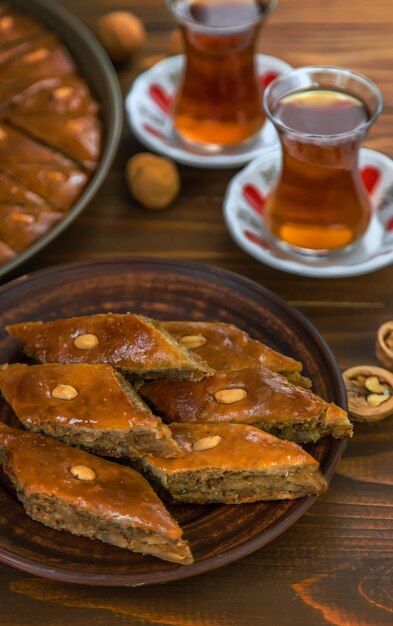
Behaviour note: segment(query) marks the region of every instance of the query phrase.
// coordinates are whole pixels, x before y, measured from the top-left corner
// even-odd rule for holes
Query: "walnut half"
[[[393,414],[393,374],[385,369],[374,366],[363,365],[348,369],[343,374],[343,378],[346,386],[348,397],[348,405],[349,411],[352,421],[363,422],[372,422],[380,420]]]
[[[385,323],[378,329],[376,345],[376,354],[378,358],[385,366],[389,368],[393,368],[393,320]]]

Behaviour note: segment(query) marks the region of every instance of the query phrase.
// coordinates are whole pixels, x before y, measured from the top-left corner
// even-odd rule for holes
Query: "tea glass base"
[[[297,257],[301,257],[303,261],[323,260],[339,257],[352,252],[357,247],[361,240],[361,238],[344,247],[333,249],[314,249],[304,248],[292,245],[276,237],[272,233],[268,232],[266,234],[273,245],[288,254],[291,254]]]
[[[253,135],[240,142],[233,144],[223,144],[200,142],[191,140],[186,137],[174,126],[172,128],[172,134],[174,138],[188,150],[196,149],[200,153],[204,153],[207,155],[224,155],[238,151],[242,151],[252,149],[255,147],[260,136],[263,124],[260,129]]]

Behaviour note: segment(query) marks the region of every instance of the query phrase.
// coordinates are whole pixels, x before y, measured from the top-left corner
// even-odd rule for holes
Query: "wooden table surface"
[[[318,626],[326,623],[342,626],[385,626],[393,624],[393,419],[388,419],[372,426],[358,425],[328,492],[292,527],[272,543],[243,560],[206,575],[178,583],[149,588],[113,589],[81,587],[42,580],[0,565],[0,626],[116,625],[213,626]],[[154,214],[138,208],[128,194],[123,173],[127,159],[141,148],[125,130],[117,159],[106,181],[90,206],[56,241],[19,270],[18,274],[66,261],[128,254],[132,258],[144,255],[204,262],[237,272],[269,288],[294,304],[312,321],[331,346],[342,369],[352,365],[376,363],[374,345],[377,326],[393,317],[393,266],[364,277],[330,280],[293,277],[259,264],[240,250],[230,239],[222,219],[222,200],[226,185],[235,171],[205,171],[181,167],[182,193],[172,209]],[[259,46],[263,52],[283,58],[293,65],[322,64],[345,66],[364,73],[379,84],[385,99],[385,111],[367,140],[367,145],[393,156],[393,0],[282,0],[264,29]],[[161,0],[62,0],[62,4],[79,16],[89,27],[94,27],[98,14],[114,8],[131,9],[145,21],[149,34],[145,55],[165,52],[172,19]],[[138,69],[137,63],[118,73],[125,90]]]

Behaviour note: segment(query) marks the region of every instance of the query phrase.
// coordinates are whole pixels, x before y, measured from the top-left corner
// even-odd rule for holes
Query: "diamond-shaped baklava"
[[[162,559],[185,565],[194,562],[188,544],[182,538],[182,531],[148,483],[139,473],[129,468],[68,446],[54,439],[9,427],[0,422],[0,462],[15,487],[18,498],[31,518],[53,529],[67,531],[133,551],[156,556]]]
[[[155,457],[150,457],[140,461],[148,476],[153,478],[169,491],[174,500],[192,503],[205,503],[214,502],[232,504],[262,500],[290,499],[323,492],[327,487],[326,481],[320,471],[318,462],[295,443],[284,441],[251,426],[239,424],[172,424],[171,429],[174,437],[185,454],[177,459],[166,459]]]
[[[326,435],[341,438],[352,435],[352,426],[345,411],[332,403],[328,403],[313,393],[290,383],[285,377],[260,366],[218,372],[213,376],[202,381],[192,383],[184,381],[158,381],[145,384],[138,391],[166,421],[186,423],[205,422],[229,422],[251,424],[282,438],[297,442],[313,442]]]
[[[8,326],[7,330],[23,344],[25,353],[41,363],[107,363],[129,374],[144,378],[166,378],[198,380],[213,373],[206,363],[182,346],[155,321],[140,315],[107,313],[97,315],[78,317],[48,322],[27,322]]]
[[[302,363],[280,353],[260,342],[250,338],[248,334],[232,324],[216,322],[171,321],[169,322],[162,322],[162,326],[177,339],[180,343],[200,356],[215,370],[238,369],[251,366],[261,365],[271,370],[282,374],[295,383],[307,388],[311,387],[311,381],[300,373],[303,368]]]
[[[112,457],[138,457],[147,454],[154,454],[162,456],[177,456],[183,454],[172,437],[169,428],[163,424],[159,418],[155,417],[123,377],[109,365],[101,364],[51,364],[37,365],[13,364],[0,368],[0,390],[13,409],[20,421],[29,429],[56,437],[69,444],[83,447],[92,452]]]

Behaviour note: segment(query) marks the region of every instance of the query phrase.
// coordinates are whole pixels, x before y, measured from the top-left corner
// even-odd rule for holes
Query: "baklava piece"
[[[234,504],[267,500],[292,499],[324,492],[328,485],[320,471],[318,462],[296,444],[278,439],[251,426],[238,424],[171,424],[172,434],[184,452],[184,456],[178,459],[149,458],[141,461],[145,472],[169,491],[174,500],[181,502],[196,503],[219,503]]]
[[[71,209],[84,190],[88,182],[88,175],[78,167],[57,154],[53,153],[54,158],[52,163],[16,163],[11,166],[7,164],[0,163],[0,169],[4,169],[16,179],[44,198],[47,203],[52,205],[53,209],[63,213]]]
[[[31,115],[40,115],[44,112],[50,115],[55,115],[77,117],[98,113],[99,107],[97,103],[93,98],[87,85],[79,76],[74,74],[54,79],[49,84],[38,91],[24,96],[15,98],[12,111],[18,114]]]
[[[1,66],[9,62],[13,59],[27,53],[31,50],[34,45],[34,39],[30,38],[31,39],[24,39],[16,42],[12,41],[5,43],[0,44],[0,66]],[[0,29],[1,31],[1,17],[0,19]],[[0,41],[2,39],[0,31]]]
[[[278,437],[299,443],[314,442],[327,435],[337,438],[352,436],[352,426],[345,411],[332,403],[328,403],[314,393],[291,384],[285,377],[260,366],[218,372],[208,379],[194,383],[185,382],[159,381],[145,384],[138,391],[163,417],[172,422],[190,423],[199,422],[229,422],[251,424]]]
[[[69,365],[55,364],[36,365],[14,364],[0,368],[0,390],[13,409],[18,418],[28,429],[58,438],[68,444],[82,447],[92,452],[112,457],[138,457],[147,454],[172,457],[182,455],[181,450],[172,437],[169,428],[163,424],[159,418],[155,417],[123,377],[109,365],[95,364],[73,364]]]
[[[0,237],[4,238],[7,242],[16,252],[20,252],[31,246],[33,243],[47,232],[63,217],[62,213],[53,210],[49,207],[45,208],[39,207],[8,206],[0,203]]]
[[[183,345],[192,350],[202,358],[215,370],[239,369],[245,367],[260,365],[283,375],[293,383],[307,388],[311,388],[311,381],[300,373],[303,368],[303,364],[292,358],[279,353],[261,342],[250,338],[248,334],[232,324],[216,322],[171,321],[162,322],[162,326],[170,333]]]
[[[31,40],[37,35],[42,33],[43,28],[38,21],[25,14],[4,5],[4,8],[0,9],[0,50],[6,45],[14,44],[15,45],[24,40]]]
[[[13,251],[20,252],[27,248],[56,224],[63,217],[62,213],[54,210],[41,198],[22,185],[5,174],[0,173],[0,239],[6,242]]]
[[[68,75],[75,71],[75,65],[68,52],[60,43],[56,36],[49,33],[45,33],[35,38],[29,51],[15,57],[0,67],[0,82],[1,86],[0,99],[0,108],[7,106],[18,96],[38,91],[45,82],[50,78]]]
[[[53,146],[67,156],[74,159],[87,169],[95,169],[101,152],[101,124],[97,117],[93,115],[78,117],[70,117],[44,114],[40,115],[35,115],[33,120],[30,116],[13,114],[8,117],[9,121],[17,127],[28,132],[37,139]]]
[[[58,37],[32,17],[4,4],[0,4],[0,175],[7,175],[21,185],[41,197],[47,206],[25,205],[8,203],[0,188],[0,222],[3,226],[0,235],[0,261],[1,265],[26,248],[53,227],[62,216],[57,212],[68,212],[81,196],[98,165],[102,148],[102,122],[99,115],[99,107],[82,77],[78,76],[75,62]]]
[[[45,89],[33,94],[14,106],[6,115],[7,120],[15,126],[80,163],[85,169],[91,169],[96,167],[101,151],[101,123],[97,115],[97,106],[91,96],[86,84],[74,76],[63,78],[55,88]]]
[[[137,472],[129,468],[100,458],[64,444],[51,438],[12,428],[0,423],[0,463],[16,489],[18,498],[31,518],[53,529],[67,531],[136,552],[152,555],[165,560],[185,565],[194,562],[187,542],[182,539],[182,531],[145,479]]]
[[[12,177],[0,172],[0,203],[2,204],[29,207],[46,207],[47,205],[43,199],[16,181]]]
[[[114,314],[109,313],[89,316],[77,317],[49,322],[29,322],[8,326],[7,330],[22,343],[26,354],[42,363],[107,363],[133,376],[148,379],[163,378],[199,380],[213,372],[199,357],[190,353],[160,327],[159,323],[143,316],[131,314]]]
[[[0,125],[0,167],[3,168],[7,163],[12,168],[19,163],[47,165],[66,165],[71,162],[56,152],[46,146],[28,137],[8,124],[2,122]]]
[[[6,173],[18,182],[40,196],[55,209],[66,212],[71,207],[87,185],[88,175],[74,163],[53,150],[33,140],[4,122],[0,127],[0,171]]]

